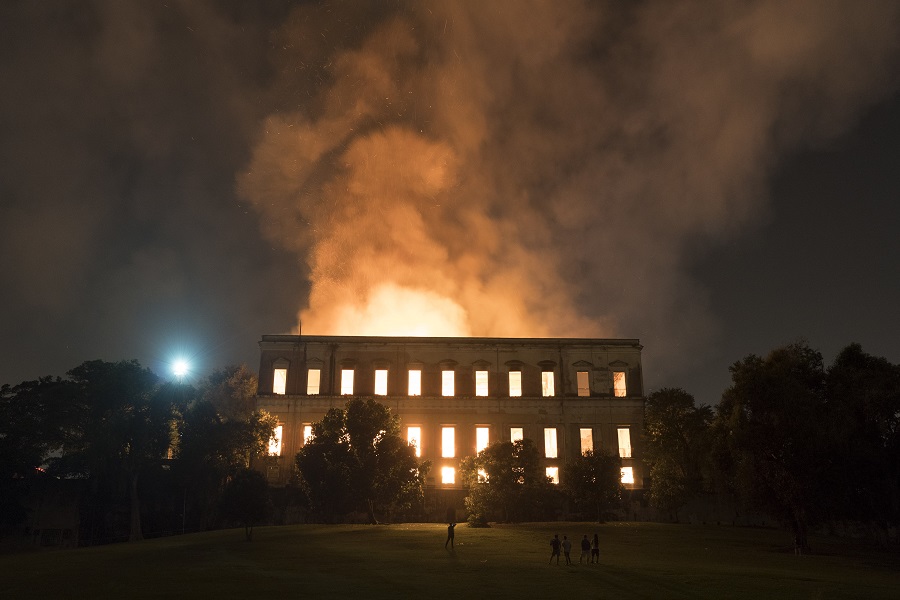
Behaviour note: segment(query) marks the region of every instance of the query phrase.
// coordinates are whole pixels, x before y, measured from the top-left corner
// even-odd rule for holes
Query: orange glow
[[[455,371],[449,370],[444,370],[442,373],[442,396],[453,396],[455,392]]]
[[[407,438],[408,444],[415,447],[415,453],[416,457],[421,457],[421,427],[415,426],[416,427],[410,426],[412,427],[408,427]]]
[[[455,457],[455,427],[442,427],[442,451],[441,456],[444,458],[451,458]]]
[[[384,369],[377,369],[375,372],[375,385],[374,394],[383,396],[387,394],[388,371]]]
[[[421,396],[421,370],[414,369],[416,370],[409,370],[408,375],[409,375],[408,396]]]
[[[476,427],[476,453],[479,453],[487,447],[489,443],[489,427]]]

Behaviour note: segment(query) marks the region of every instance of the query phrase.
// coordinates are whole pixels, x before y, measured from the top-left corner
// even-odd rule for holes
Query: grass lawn
[[[814,537],[810,540],[817,554],[797,557],[791,551],[789,533],[766,529],[614,522],[602,525],[568,523],[506,525],[474,530],[461,523],[456,529],[456,551],[445,551],[446,524],[403,524],[383,526],[308,525],[256,528],[253,543],[244,541],[243,530],[220,531],[93,548],[0,556],[0,598],[131,598],[154,597],[215,598],[413,598],[564,599],[681,598],[900,599],[900,556],[869,549],[853,541]],[[573,566],[549,564],[549,538],[557,532],[573,539]],[[601,565],[578,564],[580,538],[598,531],[601,541]]]

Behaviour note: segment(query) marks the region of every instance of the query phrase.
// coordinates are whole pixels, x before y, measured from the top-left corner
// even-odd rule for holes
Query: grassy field
[[[258,528],[251,543],[244,541],[243,530],[221,531],[93,548],[0,556],[0,598],[141,598],[145,597],[236,598],[438,598],[532,598],[563,599],[683,598],[900,599],[900,556],[871,550],[857,543],[826,538],[811,539],[816,554],[796,557],[788,546],[789,535],[777,530],[638,523],[579,524],[551,523],[472,529],[463,524],[457,527],[455,551],[444,551],[445,524],[407,524],[383,526],[336,526],[310,525]],[[582,535],[598,532],[601,540],[601,565],[578,564],[580,550],[573,549],[574,566],[548,565],[549,539],[554,533],[567,534],[577,544]]]

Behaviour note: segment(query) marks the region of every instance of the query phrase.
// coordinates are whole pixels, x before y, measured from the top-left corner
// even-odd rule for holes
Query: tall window
[[[313,437],[312,428],[312,424],[305,424],[303,427],[303,443],[304,445],[310,441]]]
[[[630,428],[624,427],[626,428],[617,428],[619,455],[622,458],[632,458],[632,452],[630,436]]]
[[[286,391],[286,386],[287,368],[274,368],[273,387],[273,393],[275,394],[284,395]]]
[[[412,369],[408,371],[409,379],[408,396],[421,396],[421,370]]]
[[[545,428],[544,431],[545,453],[545,458],[557,458],[558,454],[557,436],[557,432],[556,428]]]
[[[621,371],[616,371],[613,373],[614,395],[616,397],[626,397],[627,393],[626,388],[626,381],[625,372]]]
[[[387,395],[388,371],[385,369],[377,369],[375,372],[375,379],[374,394],[383,396]]]
[[[321,372],[320,369],[308,369],[307,388],[307,395],[318,395],[320,391]]]
[[[475,371],[475,380],[476,396],[488,396],[488,371],[484,370]]]
[[[514,443],[523,439],[524,439],[524,429],[520,427],[511,427],[510,430],[510,442]]]
[[[268,445],[268,454],[271,456],[280,456],[282,452],[282,443],[283,425],[277,425],[274,429],[272,436],[270,438]]]
[[[441,484],[455,484],[455,470],[453,467],[445,466],[441,468]]]
[[[542,397],[551,397],[555,395],[554,377],[554,373],[551,371],[543,371],[542,374]]]
[[[476,427],[476,454],[480,452],[486,448],[489,443],[489,427]]]
[[[590,396],[590,390],[589,371],[577,371],[576,375],[577,387],[577,395],[583,397]]]
[[[590,428],[581,428],[580,431],[581,453],[583,455],[590,451],[592,452],[594,450],[593,439],[593,430]]]
[[[444,458],[451,458],[455,457],[455,427],[442,427],[442,452],[441,456]]]
[[[509,371],[509,397],[522,397],[522,375],[521,371]]]
[[[341,369],[341,395],[352,395],[354,386],[354,369]]]
[[[633,467],[621,467],[621,482],[624,484],[634,484]]]
[[[421,457],[421,428],[417,426],[413,427],[408,427],[407,436],[408,444],[415,447],[415,454],[417,457]]]
[[[546,477],[554,484],[559,484],[559,467],[546,467]]]
[[[451,370],[442,370],[442,396],[453,396],[455,392],[455,371]]]

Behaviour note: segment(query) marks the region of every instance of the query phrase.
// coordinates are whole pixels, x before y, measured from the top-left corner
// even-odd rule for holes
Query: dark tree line
[[[645,438],[651,473],[650,500],[656,507],[674,513],[701,490],[730,494],[742,505],[760,510],[789,527],[801,548],[808,548],[807,536],[811,528],[826,524],[846,523],[863,528],[883,543],[896,542],[896,529],[900,522],[900,366],[864,352],[857,343],[844,348],[827,369],[820,353],[801,342],[777,348],[764,357],[750,355],[731,366],[732,382],[713,411],[694,405],[693,397],[680,389],[662,389],[648,397],[645,416]]]
[[[209,528],[223,523],[229,515],[221,511],[220,499],[229,481],[248,467],[251,457],[265,449],[275,424],[273,417],[254,411],[255,375],[243,366],[220,370],[195,386],[164,381],[135,361],[110,362],[88,361],[68,372],[65,378],[49,377],[0,388],[0,488],[2,523],[7,532],[25,521],[27,509],[23,502],[29,479],[48,477],[80,482],[81,543],[142,538],[148,530],[151,534]]]

